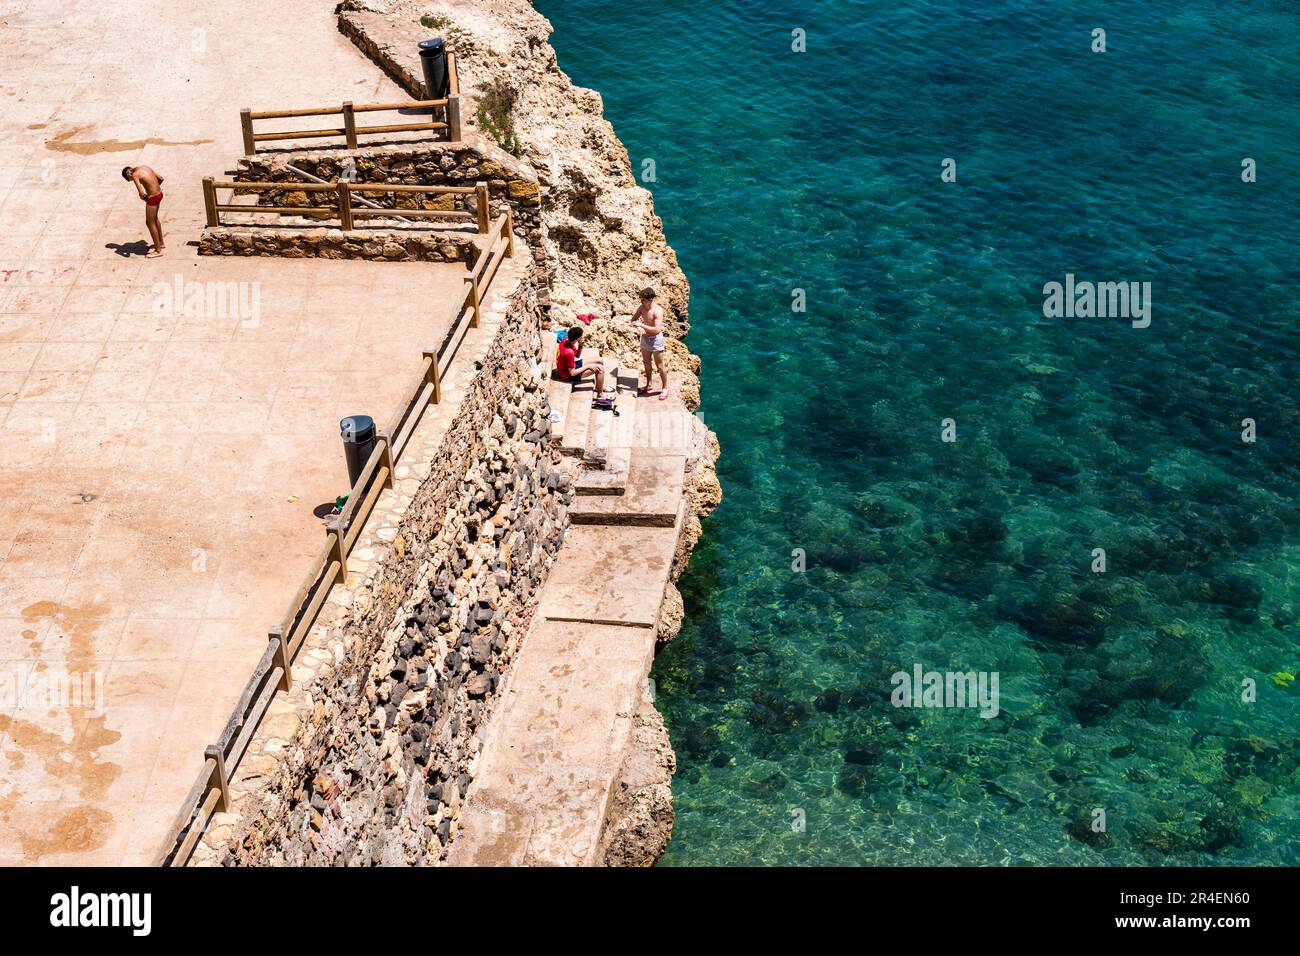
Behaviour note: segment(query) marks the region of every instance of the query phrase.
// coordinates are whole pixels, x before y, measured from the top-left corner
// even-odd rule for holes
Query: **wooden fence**
[[[291,689],[292,663],[314,624],[333,585],[346,579],[346,562],[383,490],[392,487],[394,467],[428,406],[441,403],[441,382],[469,328],[479,328],[482,299],[505,257],[514,256],[513,215],[509,206],[492,226],[484,254],[464,278],[464,293],[454,319],[442,343],[425,348],[422,371],[409,398],[383,431],[377,432],[375,449],[367,460],[341,511],[328,520],[324,541],[302,583],[278,624],[270,629],[267,647],[216,743],[205,748],[203,766],[155,861],[157,866],[185,866],[213,814],[230,806],[229,782],[277,691]]]
[[[254,213],[336,220],[345,231],[366,227],[365,219],[443,219],[474,221],[480,234],[488,233],[490,216],[488,187],[481,183],[474,186],[411,185],[377,183],[324,183],[219,181],[206,176],[203,181],[206,218],[209,229],[221,226],[221,213]],[[457,195],[474,195],[476,210],[384,208],[354,205],[353,196],[370,193]],[[218,202],[217,189],[256,192],[272,191],[333,194],[337,199],[333,205],[312,206],[246,205]]]
[[[337,107],[268,111],[240,110],[244,155],[256,155],[258,143],[262,142],[341,137],[345,140],[347,150],[358,149],[358,137],[397,132],[448,130],[448,139],[453,142],[461,141],[461,125],[458,77],[454,53],[447,53],[450,94],[446,98],[400,102],[356,105],[348,101]],[[445,121],[364,126],[357,126],[355,114],[408,109],[442,110]],[[255,132],[254,121],[318,116],[341,116],[341,126],[320,129]]]

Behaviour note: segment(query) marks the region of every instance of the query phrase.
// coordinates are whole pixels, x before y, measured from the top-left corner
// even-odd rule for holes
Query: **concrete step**
[[[595,861],[609,801],[632,731],[632,715],[645,693],[654,650],[654,632],[644,628],[577,624],[541,621],[529,633],[485,735],[482,758],[447,861],[452,866],[589,865]]]
[[[674,455],[685,454],[689,451],[693,415],[685,408],[678,395],[679,382],[670,376],[670,394],[668,400],[660,400],[658,395],[650,395],[639,399],[637,416],[631,445],[643,452]]]
[[[576,525],[614,525],[671,528],[675,523],[681,501],[686,458],[682,455],[643,454],[633,450],[629,477],[622,495],[581,495],[575,498],[570,509],[571,522]]]
[[[635,380],[619,369],[614,369],[612,375],[607,377],[606,384],[607,391],[615,397],[615,411],[593,410],[590,429],[583,457],[585,467],[599,469],[617,468],[618,460],[612,464],[608,461],[613,449],[630,445],[637,402],[635,391]]]
[[[565,416],[566,421],[563,441],[560,446],[562,452],[568,455],[581,456],[586,448],[591,416],[591,403],[594,397],[594,386],[584,382],[580,384],[574,384],[571,391]]]
[[[636,431],[635,424],[640,401],[636,395],[636,375],[621,370],[616,380],[618,384],[617,416],[608,415],[610,420],[603,423],[606,431],[589,436],[587,453],[584,457],[584,467],[576,483],[575,489],[578,496],[601,495],[622,495],[626,486],[631,464],[632,447]]]
[[[549,575],[537,612],[539,617],[546,620],[654,628],[658,622],[660,606],[669,575],[678,537],[676,527],[620,527],[572,525],[568,530],[558,558]]]
[[[594,423],[592,415],[597,414],[608,416],[609,412],[595,412],[592,408],[592,403],[596,396],[594,378],[588,377],[573,383],[566,415],[564,438],[561,444],[561,451],[569,455],[584,456],[588,446],[590,431]],[[587,350],[587,356],[598,357],[599,353],[594,350]],[[607,380],[605,387],[609,388],[611,380]],[[617,367],[612,370],[617,375]]]
[[[575,491],[578,496],[616,496],[624,494],[630,470],[631,449],[624,447],[615,447],[610,449],[603,468],[584,468],[580,471],[575,484]]]
[[[615,410],[592,409],[586,444],[582,450],[583,466],[589,469],[605,469],[610,439],[614,429],[614,424],[621,415],[623,408],[630,404],[623,396],[619,395],[617,389],[612,387],[613,382],[607,382],[607,389],[613,391]],[[615,411],[620,412],[616,417]]]
[[[548,381],[547,390],[547,396],[551,411],[551,430],[552,442],[556,445],[562,447],[565,430],[565,425],[572,388],[571,383],[552,378]]]

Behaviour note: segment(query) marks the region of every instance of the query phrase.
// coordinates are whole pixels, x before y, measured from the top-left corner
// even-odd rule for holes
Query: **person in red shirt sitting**
[[[595,375],[596,400],[601,400],[604,395],[605,368],[602,361],[597,359],[587,363],[581,358],[583,329],[579,325],[568,329],[567,338],[559,343],[556,361],[556,374],[561,381],[577,381],[589,375]]]

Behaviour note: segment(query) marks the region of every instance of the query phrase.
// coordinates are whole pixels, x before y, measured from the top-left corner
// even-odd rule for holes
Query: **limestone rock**
[[[603,865],[647,867],[655,863],[667,847],[673,824],[673,801],[670,782],[676,767],[675,757],[661,716],[651,703],[643,701],[634,717],[632,740],[619,778],[616,783],[602,837],[599,858]]]
[[[667,643],[676,637],[679,632],[684,619],[684,606],[682,597],[674,582],[670,581],[667,585],[660,611],[660,617],[657,629],[656,638],[659,643]]]

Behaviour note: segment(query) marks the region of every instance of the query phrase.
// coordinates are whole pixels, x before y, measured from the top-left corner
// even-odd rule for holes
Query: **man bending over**
[[[154,246],[147,256],[153,258],[162,256],[165,250],[159,218],[159,209],[163,196],[161,185],[165,179],[148,166],[123,167],[122,174],[123,178],[131,182],[136,186],[139,196],[146,204],[146,224]]]

